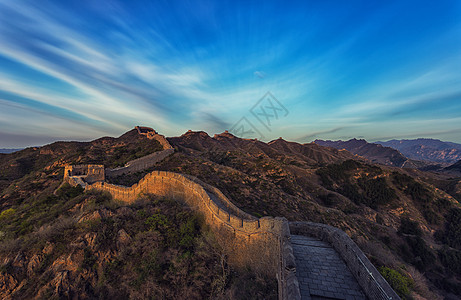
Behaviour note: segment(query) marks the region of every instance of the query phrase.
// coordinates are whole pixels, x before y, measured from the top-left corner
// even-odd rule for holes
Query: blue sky
[[[0,147],[20,147],[43,144],[58,140],[87,140],[106,135],[117,136],[137,125],[151,126],[167,136],[180,135],[189,129],[206,131],[211,135],[230,129],[243,117],[267,140],[280,137],[300,142],[308,142],[317,138],[334,139],[364,138],[370,141],[404,138],[430,137],[461,143],[461,1],[161,1],[0,1]],[[262,125],[250,110],[269,91],[289,113],[272,118],[269,128]]]

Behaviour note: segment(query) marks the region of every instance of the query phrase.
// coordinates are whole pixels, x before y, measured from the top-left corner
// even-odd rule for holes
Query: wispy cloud
[[[449,119],[461,112],[459,102],[461,78],[458,71],[461,67],[459,30],[460,18],[447,3],[421,8],[416,14],[408,3],[385,3],[368,8],[367,13],[339,2],[333,7],[324,3],[279,5],[270,1],[264,4],[240,3],[230,6],[220,3],[197,2],[193,4],[183,3],[139,2],[127,4],[121,1],[84,2],[74,7],[60,1],[44,3],[0,0],[0,96],[4,99],[0,103],[2,127],[21,120],[23,129],[15,128],[18,135],[34,130],[59,137],[67,131],[94,134],[118,134],[137,124],[149,125],[168,135],[180,134],[189,128],[222,131],[242,117],[267,91],[271,91],[290,111],[290,117],[283,121],[266,136],[270,139],[283,135],[304,140],[321,136],[390,136],[393,129],[396,135],[415,132],[411,120],[422,120],[419,130],[447,135],[460,142],[455,133],[442,133],[441,125],[458,128],[453,122],[429,121],[431,114],[440,114],[440,119]],[[427,17],[436,12],[440,19],[429,27]],[[396,128],[393,123],[405,124],[406,128]]]
[[[262,71],[255,71],[254,74],[256,76],[259,78],[264,79],[262,78],[266,77],[266,73]]]
[[[145,57],[133,55],[126,57],[108,51],[96,41],[90,40],[74,30],[56,22],[37,8],[10,3],[2,3],[6,9],[2,17],[6,25],[0,28],[0,54],[76,87],[86,95],[85,99],[55,98],[52,91],[31,92],[32,87],[17,82],[3,81],[1,88],[6,91],[71,110],[110,124],[116,129],[118,127],[125,128],[135,122],[149,121],[160,127],[167,128],[172,125],[162,116],[172,108],[165,104],[165,94],[172,98],[195,93],[195,85],[201,84],[201,79],[193,69],[169,72],[163,67],[154,64]],[[19,19],[23,35],[20,40],[13,30]],[[8,12],[14,11],[10,18]],[[34,16],[34,21],[29,20]]]
[[[322,135],[330,134],[331,133],[335,133],[344,129],[346,128],[344,127],[338,127],[330,129],[317,131],[308,133],[308,134],[301,137],[295,139],[295,140],[303,142],[306,142],[310,141],[314,138],[318,137],[322,137]]]

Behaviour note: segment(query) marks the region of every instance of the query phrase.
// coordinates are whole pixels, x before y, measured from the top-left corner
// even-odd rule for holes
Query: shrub
[[[429,208],[427,208],[423,210],[423,215],[425,219],[426,219],[428,223],[434,225],[438,225],[440,222],[440,218],[438,214]]]
[[[396,195],[394,190],[388,187],[385,178],[380,177],[375,179],[369,179],[365,177],[361,177],[358,181],[359,186],[364,192],[366,198],[366,202],[371,208],[375,208],[379,205],[387,204],[396,198]]]
[[[411,255],[408,260],[411,263],[417,267],[421,271],[429,269],[434,263],[436,258],[433,252],[426,244],[424,240],[421,237],[417,236],[415,237],[407,237],[406,240],[409,245],[411,249]]]
[[[339,202],[337,197],[336,195],[332,193],[329,193],[325,195],[320,195],[318,196],[321,201],[322,199],[322,201],[325,205],[330,207],[334,206]]]
[[[450,271],[459,275],[461,275],[461,251],[450,249],[446,246],[444,246],[441,250],[437,251],[442,265],[449,269]]]
[[[97,257],[93,254],[89,248],[85,248],[84,251],[84,256],[83,261],[81,267],[82,269],[86,269],[91,270],[96,268]]]
[[[445,227],[445,235],[444,239],[446,243],[452,247],[459,249],[461,249],[461,209],[457,208],[452,208],[449,212],[447,216],[447,221]]]
[[[411,177],[407,175],[396,172],[392,172],[392,181],[396,187],[403,191],[406,195],[410,196],[413,200],[422,203],[428,203],[433,200],[433,196],[430,191],[425,188],[422,184],[416,181]]]
[[[377,206],[389,203],[396,198],[396,194],[394,190],[388,186],[386,179],[382,177],[374,178],[383,173],[380,168],[368,165],[352,160],[349,160],[339,164],[333,164],[319,168],[316,172],[319,176],[324,186],[341,194],[348,198],[356,204],[364,204],[372,208],[377,208]],[[353,179],[358,174],[366,172],[368,176],[361,176],[355,183]],[[328,205],[331,199],[323,197],[321,199]]]
[[[383,225],[384,224],[384,220],[382,216],[380,214],[376,214],[376,218],[375,216],[376,223],[381,224],[379,225]]]
[[[432,196],[430,192],[421,184],[415,181],[408,185],[404,192],[408,195],[412,197],[412,199],[418,202],[427,203],[431,201],[432,200]]]
[[[402,174],[398,172],[393,172],[391,176],[392,180],[392,181],[396,187],[403,190],[407,185],[415,181],[414,180],[412,177],[411,177],[405,174]]]
[[[190,217],[185,223],[181,224],[179,234],[180,234],[180,238],[179,245],[184,248],[186,249],[190,249],[193,247],[195,240],[197,236],[200,232],[199,230],[200,228],[196,218],[194,217]]]
[[[366,201],[366,199],[360,194],[357,186],[353,184],[347,183],[337,191],[351,200],[356,204],[365,203]]]
[[[386,280],[392,287],[400,297],[405,298],[409,295],[410,291],[410,290],[413,286],[413,282],[412,279],[407,276],[406,276],[395,270],[387,267],[382,267],[378,269],[380,270],[379,271]]]
[[[74,198],[79,195],[83,193],[84,189],[79,185],[73,187],[67,183],[64,183],[56,192],[56,193],[58,196],[67,200],[68,199]]]
[[[398,231],[399,233],[415,235],[417,236],[421,236],[422,234],[422,232],[420,228],[418,223],[415,221],[410,220],[408,217],[405,217],[401,219],[401,224]]]
[[[330,178],[334,180],[334,181],[347,180],[349,176],[348,176],[347,172],[358,168],[364,165],[354,160],[347,160],[339,164],[332,164],[322,168],[318,169],[316,173],[319,175],[323,183],[326,187],[330,187],[333,183]]]
[[[0,213],[0,221],[2,221],[10,218],[15,214],[16,210],[12,208],[10,208],[5,210]]]
[[[101,219],[98,227],[98,233],[96,237],[95,242],[99,249],[108,249],[113,245],[115,240],[117,236],[117,233],[119,229],[119,224],[116,224],[114,220],[116,218],[104,218],[102,219]]]

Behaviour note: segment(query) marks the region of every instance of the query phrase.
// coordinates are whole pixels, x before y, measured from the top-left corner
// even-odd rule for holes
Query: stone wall
[[[256,271],[275,276],[279,272],[280,256],[280,238],[283,223],[287,221],[283,218],[275,218],[269,217],[257,218],[250,216],[237,208],[221,193],[212,189],[206,190],[197,179],[171,172],[154,171],[140,180],[138,184],[128,187],[99,182],[87,186],[87,189],[95,189],[109,192],[114,198],[124,202],[131,203],[143,194],[153,194],[168,197],[182,201],[194,208],[203,215],[207,224],[211,226],[219,243],[229,258],[229,263],[235,266],[244,268],[249,266]]]
[[[174,148],[170,145],[168,141],[164,136],[157,133],[153,128],[137,126],[135,127],[140,135],[143,135],[150,139],[156,140],[160,143],[164,150],[156,152],[134,160],[127,162],[124,167],[121,167],[113,169],[106,169],[105,173],[107,177],[113,177],[125,174],[133,173],[141,171],[152,167],[156,164],[164,159],[168,156],[174,153]]]
[[[247,213],[240,209],[231,202],[219,189],[204,182],[193,176],[185,174],[181,174],[186,178],[202,186],[208,193],[211,197],[217,197],[216,202],[218,202],[224,207],[226,211],[239,217],[243,219],[253,220],[257,220],[258,218],[252,215]]]
[[[108,178],[117,176],[125,174],[133,173],[147,169],[152,167],[156,164],[161,161],[174,152],[174,149],[170,148],[172,149],[168,149],[156,152],[128,162],[125,166],[113,169],[106,169],[105,172]]]
[[[360,249],[350,238],[345,232],[337,228],[323,224],[307,222],[289,222],[289,229],[292,234],[310,236],[317,238],[326,242],[330,243],[343,259],[368,298],[380,300],[400,299],[400,298],[376,269]]]
[[[136,126],[135,128],[141,136],[142,135],[143,135],[150,139],[154,139],[158,141],[163,147],[165,149],[173,149],[173,148],[169,143],[164,136],[157,133],[153,128],[140,126]]]

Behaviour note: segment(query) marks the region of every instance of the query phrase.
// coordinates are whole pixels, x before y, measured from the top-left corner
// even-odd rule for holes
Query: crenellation
[[[239,229],[243,227],[243,223],[242,219],[234,215],[231,215],[230,218],[230,222],[231,226]]]
[[[243,227],[245,230],[246,231],[253,232],[258,230],[259,228],[259,221],[257,220],[249,220],[243,219]]]

